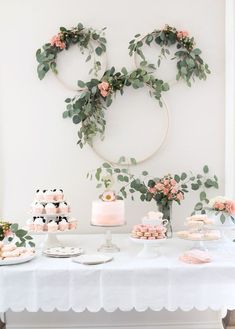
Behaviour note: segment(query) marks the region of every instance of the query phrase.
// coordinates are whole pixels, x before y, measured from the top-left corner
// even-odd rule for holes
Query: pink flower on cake
[[[114,192],[112,191],[106,191],[102,194],[101,199],[106,202],[111,202],[116,200],[116,196]]]
[[[110,88],[110,86],[108,82],[104,81],[102,81],[102,82],[98,84],[98,89],[100,90],[100,94],[104,97],[106,97],[108,95]]]

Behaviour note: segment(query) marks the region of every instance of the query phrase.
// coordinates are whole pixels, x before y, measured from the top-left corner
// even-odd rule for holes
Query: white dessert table
[[[114,254],[114,260],[108,263],[92,266],[87,266],[72,262],[70,259],[58,259],[48,258],[39,254],[35,259],[28,263],[10,266],[4,266],[0,268],[0,312],[4,313],[9,310],[17,312],[25,310],[36,313],[40,309],[47,312],[51,312],[55,310],[64,311],[73,310],[77,312],[89,311],[96,312],[102,309],[109,312],[117,310],[128,311],[134,308],[138,311],[144,311],[149,308],[157,312],[164,308],[170,311],[180,309],[186,311],[192,310],[194,308],[201,311],[209,308],[213,310],[230,309],[235,309],[235,248],[232,244],[229,251],[219,247],[216,242],[213,247],[210,242],[211,252],[214,258],[213,263],[198,265],[189,265],[178,260],[179,254],[190,247],[190,242],[172,238],[162,245],[162,254],[157,257],[143,259],[136,256],[142,247],[129,240],[128,235],[113,235],[114,242],[121,246],[121,252]],[[93,253],[103,240],[103,235],[91,235],[64,236],[69,245],[79,246],[89,253]]]

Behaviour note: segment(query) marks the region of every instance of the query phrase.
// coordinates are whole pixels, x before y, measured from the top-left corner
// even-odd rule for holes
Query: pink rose
[[[226,202],[226,210],[229,214],[233,215],[231,214],[235,214],[235,201],[231,201],[233,200]]]
[[[149,188],[148,191],[153,194],[155,194],[157,190],[156,187],[151,187],[153,188]]]
[[[178,183],[174,180],[176,179],[171,179],[170,182],[172,186],[174,186]]]
[[[4,236],[7,237],[13,236],[12,235],[12,231],[10,230],[8,230],[4,232]]]
[[[178,190],[177,188],[173,187],[171,190],[171,191],[173,194],[177,194]]]
[[[184,196],[182,192],[179,192],[177,195],[177,199],[179,200],[183,200],[184,198]]]
[[[161,183],[157,183],[155,186],[155,188],[159,191],[163,190],[164,189],[164,185]]]
[[[104,90],[101,90],[100,93],[103,97],[106,97],[108,95],[108,91]]]
[[[98,84],[98,89],[100,90],[100,94],[104,97],[106,97],[108,94],[110,87],[109,83],[105,81],[102,81],[102,82]]]
[[[177,38],[180,39],[187,37],[189,35],[187,31],[180,31],[178,32],[177,33]]]
[[[54,46],[55,46],[61,49],[64,49],[66,45],[65,44],[65,43],[61,41],[60,36],[61,38],[61,34],[60,33],[52,37],[51,41],[51,45]]]
[[[165,179],[164,182],[164,184],[165,186],[169,184],[169,179]]]
[[[169,193],[169,189],[168,188],[164,188],[163,190],[163,194],[166,195]]]

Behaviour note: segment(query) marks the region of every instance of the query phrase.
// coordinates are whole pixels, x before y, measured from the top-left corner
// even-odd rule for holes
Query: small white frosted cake
[[[101,226],[120,226],[125,224],[125,212],[124,201],[122,200],[117,200],[109,202],[101,201],[102,200],[92,201],[92,212],[91,223],[92,225]]]

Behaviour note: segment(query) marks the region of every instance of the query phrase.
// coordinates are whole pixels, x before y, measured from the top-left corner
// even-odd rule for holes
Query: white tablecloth
[[[115,255],[113,261],[102,265],[88,266],[74,263],[69,259],[57,259],[49,258],[39,255],[31,262],[19,265],[0,267],[0,313],[8,310],[19,311],[26,309],[33,312],[38,310],[49,311],[57,310],[64,311],[71,309],[80,313],[86,309],[93,312],[98,311],[102,308],[110,313],[118,308],[126,312],[134,308],[138,311],[143,311],[147,309],[160,310],[164,308],[172,311],[180,308],[185,311],[194,308],[201,310],[209,308],[216,310],[224,308],[235,309],[235,249],[231,248],[230,252],[221,251],[213,247],[214,260],[211,264],[195,265],[184,264],[177,259],[179,254],[190,247],[190,242],[176,239],[168,240],[162,249],[163,255],[157,258],[149,259],[141,259],[136,256],[141,247],[130,241],[126,235],[117,235],[113,238],[123,250]],[[79,235],[65,238],[71,244],[83,247],[88,252],[94,252],[102,241],[102,235]]]

